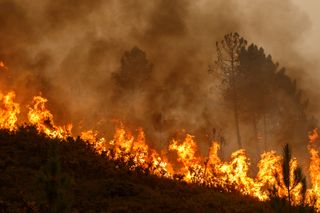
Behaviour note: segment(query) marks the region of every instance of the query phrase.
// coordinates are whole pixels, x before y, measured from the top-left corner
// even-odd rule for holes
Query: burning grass
[[[261,202],[254,198],[242,195],[230,185],[227,194],[225,188],[219,187],[214,188],[175,179],[170,179],[163,176],[155,175],[152,170],[139,167],[132,168],[132,161],[128,159],[126,163],[122,160],[110,160],[103,154],[98,154],[93,146],[80,138],[56,139],[49,138],[44,134],[39,134],[35,126],[20,126],[13,132],[6,130],[0,130],[0,152],[1,156],[0,165],[1,172],[0,181],[0,211],[5,212],[53,212],[53,208],[60,210],[55,212],[179,212],[273,212],[268,202]],[[54,199],[50,196],[51,192],[58,192]],[[61,169],[49,172],[51,168],[57,167]],[[291,208],[292,212],[298,212],[299,208]],[[55,149],[57,154],[51,151]]]
[[[109,141],[104,138],[99,138],[97,130],[89,130],[81,133],[81,140],[86,142],[93,151],[103,157],[115,163],[115,168],[125,168],[129,171],[146,175],[150,175],[173,180],[181,182],[181,184],[194,184],[229,192],[233,191],[256,199],[262,201],[266,201],[274,199],[283,200],[289,198],[289,204],[296,206],[314,206],[318,210],[320,206],[319,198],[320,194],[319,183],[320,178],[319,165],[319,155],[316,143],[318,139],[318,134],[316,129],[310,136],[310,142],[309,149],[311,157],[310,169],[311,187],[304,193],[302,184],[296,181],[298,163],[295,158],[290,159],[288,170],[290,176],[288,180],[284,176],[283,157],[274,151],[266,152],[261,154],[261,158],[258,164],[258,172],[255,178],[249,176],[250,161],[244,149],[238,150],[232,153],[229,161],[222,161],[217,154],[219,149],[219,141],[213,141],[207,157],[197,156],[197,143],[195,139],[192,135],[186,134],[184,140],[172,139],[166,152],[159,152],[151,147],[147,144],[144,131],[140,128],[135,132],[129,131],[120,121],[112,139]],[[28,108],[28,123],[34,126],[37,132],[40,133],[53,140],[56,139],[66,143],[76,140],[71,131],[72,125],[59,126],[54,123],[54,118],[45,105],[47,99],[36,95]],[[15,92],[9,92],[8,94],[1,97],[0,128],[15,134],[19,128],[19,121],[20,105],[14,102]],[[171,163],[163,153],[174,152],[177,154],[177,163]],[[272,188],[274,193],[269,193]]]

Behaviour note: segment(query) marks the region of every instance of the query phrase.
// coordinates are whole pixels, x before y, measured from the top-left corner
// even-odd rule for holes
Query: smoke
[[[15,0],[0,0],[0,59],[4,61],[10,69],[9,73],[1,76],[4,89],[16,89],[20,100],[27,103],[33,95],[41,93],[49,99],[49,106],[60,123],[74,122],[76,132],[88,128],[96,128],[106,132],[110,131],[112,118],[121,119],[130,124],[143,127],[155,143],[155,147],[161,147],[170,135],[183,128],[192,133],[203,136],[202,141],[210,141],[206,135],[211,134],[214,128],[219,127],[228,137],[229,141],[233,141],[232,118],[221,102],[216,84],[217,79],[208,73],[208,67],[215,59],[215,42],[221,40],[224,34],[237,31],[248,40],[265,47],[267,52],[280,61],[282,65],[288,66],[300,71],[306,63],[301,53],[297,51],[295,44],[299,42],[310,24],[308,18],[288,0],[280,1],[244,1],[176,0],[133,1],[117,0],[100,1],[78,0],[42,0],[35,1]],[[125,51],[129,51],[135,46],[144,51],[149,62],[153,64],[150,78],[146,84],[141,84],[138,89],[120,88],[113,77],[121,67],[120,60]],[[292,76],[301,77],[301,73],[293,71]],[[206,148],[208,143],[201,145]]]

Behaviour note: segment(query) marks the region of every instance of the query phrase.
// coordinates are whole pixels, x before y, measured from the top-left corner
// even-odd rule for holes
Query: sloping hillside
[[[259,202],[251,198],[242,196],[235,192],[231,193],[222,192],[204,187],[166,179],[153,176],[139,170],[133,171],[128,170],[126,165],[120,162],[111,161],[102,156],[95,153],[93,148],[82,140],[70,138],[66,141],[53,140],[37,133],[34,127],[21,127],[14,133],[2,130],[0,132],[0,212],[274,212],[272,204]],[[278,210],[285,211],[277,206]]]

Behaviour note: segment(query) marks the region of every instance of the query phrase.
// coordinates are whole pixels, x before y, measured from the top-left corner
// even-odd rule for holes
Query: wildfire
[[[16,125],[18,119],[17,116],[20,112],[20,109],[19,104],[18,104],[14,102],[15,96],[15,92],[12,91],[5,95],[0,94],[1,107],[0,112],[0,128],[5,129],[7,129],[11,131],[15,130],[17,126]]]
[[[241,149],[232,153],[229,161],[222,161],[217,154],[220,148],[218,141],[213,141],[209,150],[209,154],[205,157],[201,157],[198,152],[197,143],[194,136],[186,134],[185,139],[181,141],[173,138],[168,147],[168,151],[173,152],[177,154],[177,166],[167,160],[166,151],[159,152],[149,146],[146,141],[146,137],[143,129],[139,128],[133,132],[126,129],[123,123],[119,122],[112,139],[108,140],[104,137],[100,137],[100,132],[93,130],[83,131],[80,137],[94,148],[96,152],[110,159],[127,165],[129,169],[172,179],[175,179],[189,183],[196,183],[229,191],[237,191],[245,195],[252,196],[262,201],[270,199],[270,188],[275,189],[278,197],[286,198],[289,192],[293,204],[297,205],[302,202],[303,198],[299,192],[303,186],[298,183],[296,187],[290,186],[292,190],[288,192],[283,181],[279,181],[282,177],[282,166],[281,168],[282,157],[274,151],[265,152],[261,154],[261,158],[257,165],[258,169],[256,177],[249,177],[250,161],[245,150]],[[28,122],[36,127],[37,131],[46,135],[51,138],[55,138],[64,139],[68,137],[72,137],[71,131],[72,125],[63,126],[59,126],[54,123],[54,117],[50,111],[45,107],[48,100],[40,96],[35,96],[28,108]],[[310,136],[310,143],[308,147],[310,154],[310,168],[311,188],[307,189],[306,198],[307,204],[320,208],[320,160],[317,142],[319,138],[318,132],[316,128]],[[18,126],[18,116],[20,112],[20,108],[19,104],[14,102],[15,96],[15,92],[10,92],[6,95],[0,95],[1,106],[0,113],[0,128],[15,131]],[[290,162],[290,179],[294,180],[294,171],[298,164],[297,160],[293,158]]]
[[[101,154],[102,152],[106,151],[107,145],[106,147],[106,142],[105,138],[98,138],[98,131],[89,130],[87,131],[81,132],[81,139],[85,141],[86,141],[94,147],[97,152]]]
[[[44,98],[40,96],[36,96],[33,98],[33,102],[31,106],[29,106],[28,119],[31,124],[36,126],[37,130],[40,132],[45,134],[50,137],[57,138],[61,138],[59,139],[65,138],[70,135],[72,127],[72,125],[68,125],[65,127],[60,127],[55,125],[53,120],[53,116],[50,112],[50,111],[46,109],[45,103],[48,101]]]
[[[276,187],[278,191],[282,189],[277,185],[277,181],[275,177],[275,174],[281,174],[281,156],[277,155],[275,151],[271,151],[269,152],[263,153],[261,156],[261,160],[259,161],[258,166],[259,170],[257,174],[256,180],[260,189],[258,197],[262,200],[264,200],[268,199],[269,194],[268,189],[269,189],[274,186]]]
[[[318,131],[316,128],[309,136],[310,143],[308,147],[310,155],[310,165],[309,170],[311,181],[312,187],[308,191],[308,196],[309,202],[314,202],[315,207],[318,209],[320,208],[320,199],[319,201],[320,195],[320,157],[318,149],[316,142],[319,140],[319,136]]]

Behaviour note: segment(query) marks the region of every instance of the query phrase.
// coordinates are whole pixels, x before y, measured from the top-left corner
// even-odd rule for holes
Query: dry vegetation
[[[231,212],[274,212],[274,203],[260,202],[251,198],[242,196],[235,192],[219,192],[221,189],[211,189],[204,187],[166,179],[150,175],[144,171],[137,169],[133,171],[128,170],[127,165],[116,161],[111,161],[96,153],[92,147],[82,140],[70,138],[63,142],[57,139],[51,139],[37,133],[36,128],[29,127],[20,127],[16,134],[2,129],[0,133],[0,153],[1,157],[0,166],[0,212],[107,212]],[[302,209],[295,208],[297,211]]]

